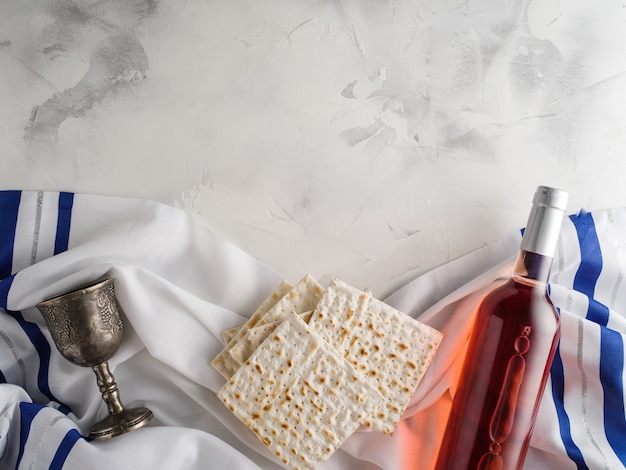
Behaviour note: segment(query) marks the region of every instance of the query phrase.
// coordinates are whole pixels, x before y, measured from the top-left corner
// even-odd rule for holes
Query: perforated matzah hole
[[[231,378],[218,393],[219,397],[230,410],[255,433],[262,442],[285,464],[292,468],[314,468],[329,457],[382,403],[382,396],[352,368],[342,356],[295,315],[290,315],[256,350],[248,360]]]
[[[429,365],[442,338],[441,333],[363,292],[341,281],[334,279],[329,286],[316,308],[308,324],[347,359],[384,397],[384,406],[371,416],[370,427],[386,434],[392,434]]]

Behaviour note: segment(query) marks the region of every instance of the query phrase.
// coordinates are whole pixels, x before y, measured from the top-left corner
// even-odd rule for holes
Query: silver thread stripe
[[[25,388],[27,384],[27,377],[26,368],[24,362],[17,349],[6,333],[2,330],[0,330],[0,338],[2,338],[7,345],[15,359],[21,371],[22,377],[22,381],[21,385]]]
[[[37,463],[37,458],[45,442],[53,427],[57,422],[65,417],[64,415],[60,415],[51,420],[45,430],[38,442],[38,444],[34,451],[32,455],[30,464],[28,468],[31,470],[37,467],[33,466]]]
[[[610,468],[606,457],[593,437],[588,422],[588,382],[586,373],[583,364],[583,343],[584,325],[583,320],[579,318],[578,321],[578,336],[577,359],[578,368],[581,375],[581,407],[583,426],[588,440],[600,455],[604,463],[604,469],[607,470]]]
[[[619,272],[617,276],[610,296],[609,303],[609,307],[612,311],[617,296],[620,290],[624,277],[624,273],[621,256],[619,256],[621,247],[618,245],[616,247],[618,254],[618,260]],[[614,231],[616,230],[615,223],[615,219],[613,214],[609,209],[607,212],[607,219],[609,223],[612,230]],[[613,239],[619,240],[619,236],[617,236]]]
[[[557,263],[558,268],[556,272],[553,277],[552,281],[554,284],[558,284],[558,280],[560,273],[562,273],[564,269],[565,264],[564,255],[565,257],[562,237],[563,236],[559,235],[557,245],[557,259],[558,265]]]
[[[37,262],[37,255],[39,239],[40,232],[42,211],[43,201],[43,191],[38,191],[37,196],[36,214],[35,221],[32,246],[31,251],[31,266]]]
[[[621,269],[617,276],[611,295],[609,305],[610,309],[613,310],[615,300],[620,290],[620,287],[622,283],[624,277],[624,273]]]

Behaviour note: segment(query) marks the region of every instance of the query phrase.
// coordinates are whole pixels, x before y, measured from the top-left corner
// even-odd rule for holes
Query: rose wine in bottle
[[[547,282],[567,203],[567,193],[557,189],[541,186],[537,190],[512,275],[504,284],[485,295],[476,307],[476,317],[469,340],[467,352],[437,460],[436,470],[520,469],[526,455],[538,408],[547,380],[559,337],[559,317],[547,294]]]

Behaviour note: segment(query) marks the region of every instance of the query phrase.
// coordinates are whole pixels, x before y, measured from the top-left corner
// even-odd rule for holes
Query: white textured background
[[[0,189],[50,189],[147,198],[178,206],[200,217],[209,227],[295,281],[308,271],[320,279],[333,275],[383,296],[419,274],[524,226],[534,188],[543,183],[570,191],[570,211],[626,206],[626,0],[505,0],[349,1],[277,0],[169,1],[1,0],[0,5]]]

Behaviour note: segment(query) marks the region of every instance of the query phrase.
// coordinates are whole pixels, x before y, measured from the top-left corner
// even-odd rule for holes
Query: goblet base
[[[125,409],[117,413],[111,414],[94,425],[90,428],[89,438],[96,440],[112,438],[139,428],[143,426],[151,420],[153,416],[152,412],[148,409],[143,407],[137,407],[139,408]]]

